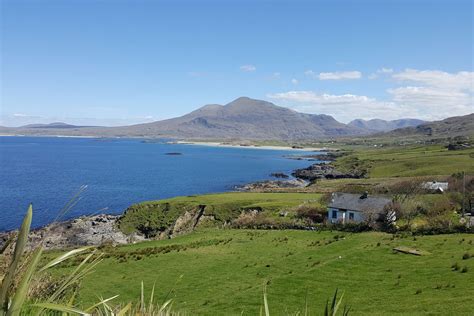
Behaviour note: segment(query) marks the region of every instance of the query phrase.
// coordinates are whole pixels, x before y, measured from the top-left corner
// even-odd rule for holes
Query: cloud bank
[[[410,117],[428,120],[436,120],[458,115],[464,115],[474,112],[473,91],[474,73],[465,71],[454,73],[449,73],[437,70],[423,70],[409,69],[396,73],[391,68],[381,68],[376,73],[387,75],[399,86],[388,89],[386,100],[378,100],[370,96],[351,94],[340,94],[320,93],[306,90],[275,93],[268,94],[267,97],[280,102],[293,109],[301,112],[332,115],[337,119],[347,123],[356,118],[370,119],[377,118],[390,120]],[[328,78],[342,78],[334,73],[326,73]],[[315,74],[306,72],[307,75]]]

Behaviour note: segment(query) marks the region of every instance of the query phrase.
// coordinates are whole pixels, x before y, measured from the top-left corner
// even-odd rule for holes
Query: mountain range
[[[279,140],[290,141],[294,140],[325,139],[339,137],[361,136],[388,131],[394,135],[402,135],[406,133],[421,133],[429,128],[436,133],[442,133],[441,128],[433,127],[423,121],[415,119],[406,119],[391,121],[387,121],[375,119],[367,121],[358,119],[346,124],[339,122],[329,115],[306,114],[294,111],[285,107],[281,107],[269,102],[245,97],[241,97],[225,105],[213,104],[206,105],[192,112],[180,117],[148,123],[127,126],[113,127],[100,127],[76,126],[58,122],[50,124],[36,124],[15,128],[0,127],[1,134],[85,136],[124,137],[166,137],[186,139],[237,139],[260,140]],[[450,133],[456,128],[449,128]]]
[[[366,130],[370,132],[386,132],[397,129],[401,128],[410,127],[414,127],[423,124],[427,122],[422,120],[416,119],[401,119],[389,121],[378,119],[365,120],[361,119],[356,119],[347,124],[350,126],[361,128]]]

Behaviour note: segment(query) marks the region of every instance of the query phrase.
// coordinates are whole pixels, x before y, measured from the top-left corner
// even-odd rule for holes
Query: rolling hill
[[[442,138],[456,137],[461,136],[470,137],[474,136],[474,113],[463,116],[451,117],[443,120],[431,122],[412,127],[403,128],[394,130],[387,133],[381,134],[381,136],[388,137],[419,137]]]
[[[416,119],[403,119],[388,121],[380,119],[362,120],[364,119],[356,119],[347,124],[350,126],[361,128],[371,132],[386,132],[397,129],[401,128],[410,127],[415,127],[428,122],[422,120]]]

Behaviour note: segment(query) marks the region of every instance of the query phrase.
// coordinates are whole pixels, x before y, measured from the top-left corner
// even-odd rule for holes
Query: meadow
[[[469,174],[474,174],[474,149],[450,151],[442,146],[423,146],[418,146],[396,147],[358,150],[344,157],[339,159],[333,164],[342,170],[347,170],[353,168],[364,168],[368,170],[368,177],[373,178],[404,177],[450,175],[454,173],[463,171]]]
[[[140,282],[144,281],[146,293],[155,285],[156,298],[160,303],[172,297],[174,309],[196,315],[257,315],[263,303],[263,288],[266,284],[271,315],[286,315],[302,312],[307,304],[311,315],[320,314],[326,302],[337,288],[345,293],[343,302],[351,307],[351,315],[381,314],[414,315],[470,315],[474,309],[472,290],[474,263],[474,236],[465,234],[426,236],[399,236],[376,232],[354,234],[328,231],[201,229],[187,235],[168,240],[146,242],[127,246],[102,248],[105,258],[81,284],[78,298],[80,303],[86,305],[97,301],[97,296],[108,297],[119,294],[116,302],[136,301],[140,294]],[[394,252],[393,248],[401,246],[417,249],[424,254],[419,256]],[[69,270],[66,266],[55,271],[60,274]]]

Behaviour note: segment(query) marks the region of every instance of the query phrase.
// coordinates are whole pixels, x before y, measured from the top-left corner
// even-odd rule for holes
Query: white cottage
[[[370,196],[366,193],[361,195],[360,194],[338,193],[333,193],[331,200],[328,206],[328,221],[332,223],[362,222],[369,219],[378,220],[383,220],[384,210],[392,201],[391,199],[378,196]],[[390,221],[395,221],[395,214],[391,214]]]

